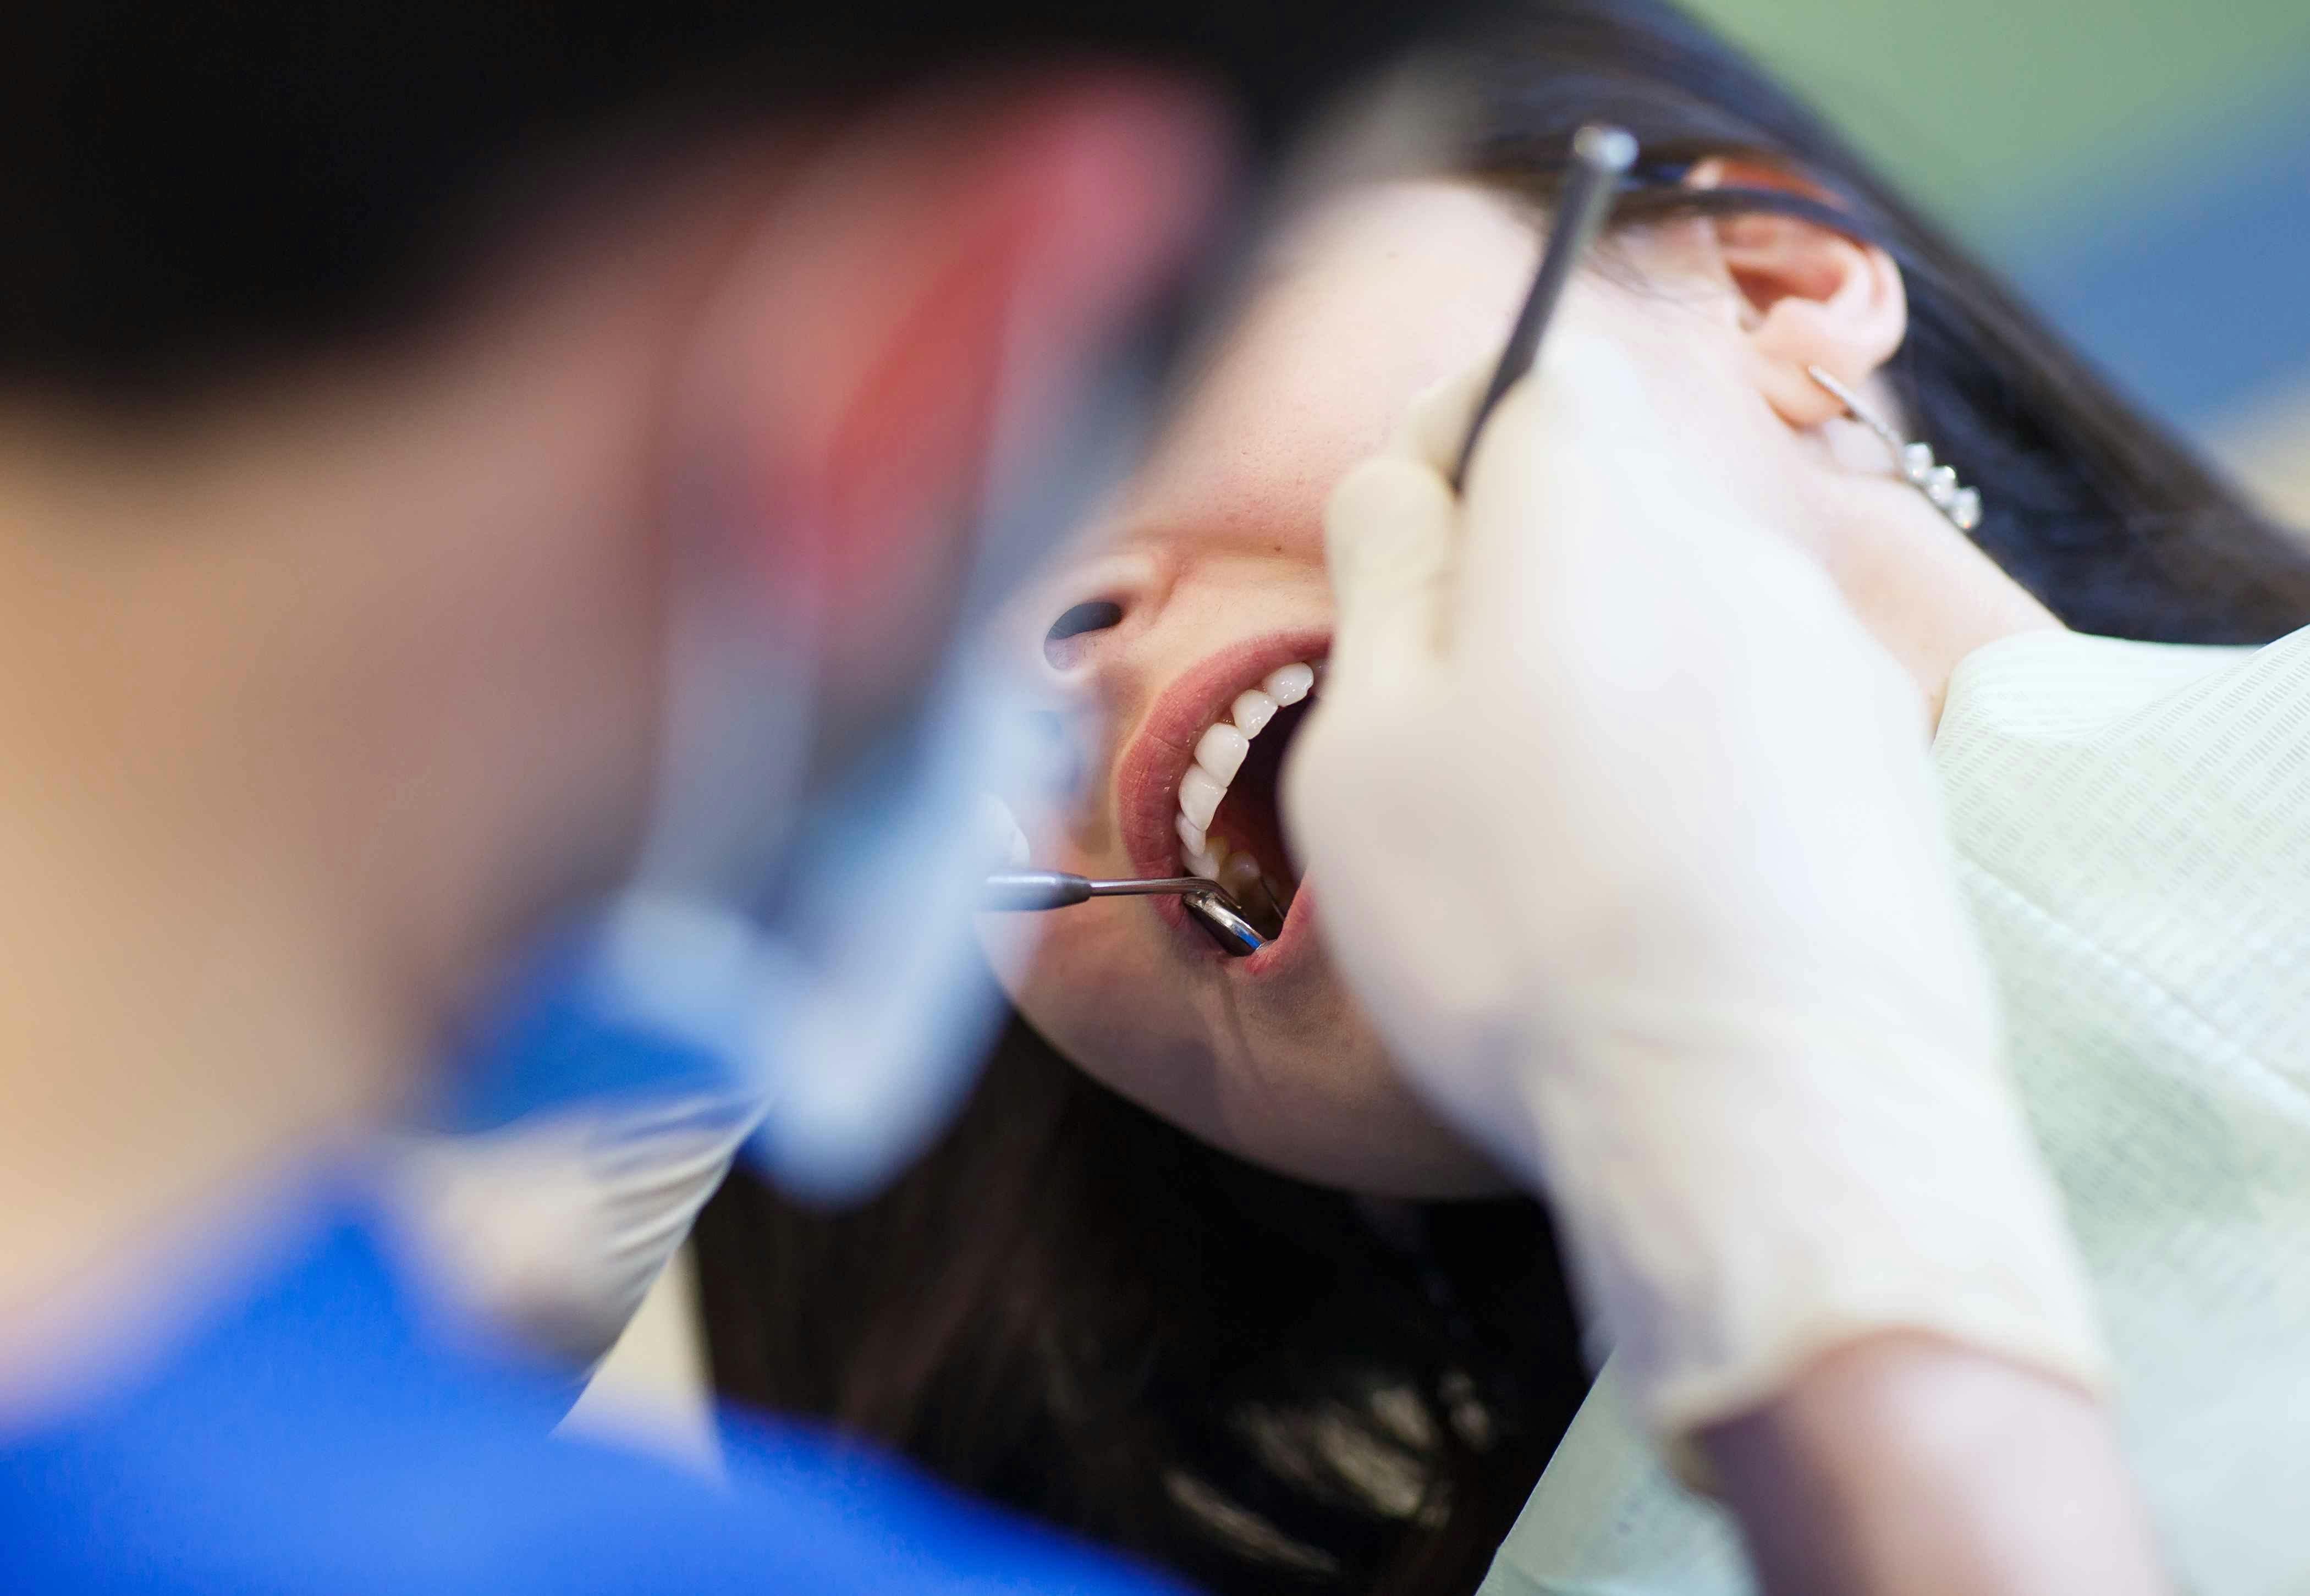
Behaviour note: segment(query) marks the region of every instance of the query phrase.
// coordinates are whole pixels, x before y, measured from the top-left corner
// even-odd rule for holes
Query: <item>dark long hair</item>
[[[1616,122],[1637,135],[1648,179],[1620,201],[1615,228],[1675,214],[1772,211],[1805,217],[1884,247],[1903,269],[1910,314],[1907,336],[1888,371],[1914,427],[1966,480],[1984,485],[1985,514],[1975,539],[1999,564],[2075,629],[2153,640],[2220,643],[2262,642],[2310,620],[2310,544],[2263,519],[2175,435],[2127,402],[2007,286],[1882,182],[1840,134],[1704,27],[1655,0],[1547,0],[1514,7],[1466,56],[1481,105],[1466,167],[1474,175],[1544,204],[1552,197],[1573,131],[1585,120]],[[1674,181],[1684,168],[1710,156],[1743,156],[1782,170],[1820,195],[1756,188],[1691,189]]]
[[[1191,1140],[1090,1081],[1014,1021],[961,1122],[896,1188],[854,1213],[812,1214],[740,1176],[709,1207],[698,1232],[716,1380],[728,1396],[822,1418],[893,1447],[965,1488],[1161,1563],[1216,1592],[1456,1592],[1472,1590],[1586,1387],[1571,1311],[1541,1210],[1522,1201],[1385,1210],[1255,1169]],[[2260,641],[2310,621],[2310,555],[2231,493],[2181,442],[2121,399],[1990,273],[1889,190],[1810,111],[1702,27],[1655,0],[1566,0],[1522,6],[1471,52],[1483,113],[1464,169],[1545,204],[1576,126],[1609,118],[1638,134],[1649,179],[1623,200],[1616,226],[1680,213],[1770,210],[1803,215],[1885,247],[1906,273],[1912,325],[1890,373],[1915,429],[1984,491],[1984,549],[2065,620],[2084,629],[2166,641]],[[1799,178],[1806,190],[1691,191],[1675,180],[1688,164],[1711,155],[1747,156]]]
[[[1551,1238],[1538,1205],[1517,1200],[1381,1211],[1217,1152],[1090,1080],[1014,1019],[966,1111],[940,1144],[888,1193],[847,1213],[810,1213],[741,1173],[708,1205],[695,1236],[715,1383],[726,1398],[823,1419],[890,1447],[972,1491],[1169,1566],[1214,1592],[1444,1591],[1472,1587],[1587,1386]]]

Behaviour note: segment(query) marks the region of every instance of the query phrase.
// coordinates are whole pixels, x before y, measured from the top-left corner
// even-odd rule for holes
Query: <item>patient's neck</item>
[[[1966,655],[2007,637],[2062,627],[2058,619],[1954,526],[1921,494],[1888,473],[1880,443],[1863,438],[1850,457],[1839,455],[1816,500],[1817,551],[1857,618],[1917,685],[1929,727],[1937,726],[1953,672]],[[1846,423],[1845,436],[1860,430]]]

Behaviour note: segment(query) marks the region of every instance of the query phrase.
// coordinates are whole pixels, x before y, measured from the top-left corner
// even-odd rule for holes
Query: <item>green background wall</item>
[[[2275,123],[2297,116],[2310,90],[2310,0],[1697,0],[1692,7],[1777,65],[1962,233],[1994,245],[2048,226],[2077,226],[2124,204],[2140,185],[2164,186],[2193,179],[2209,161],[2252,159]]]

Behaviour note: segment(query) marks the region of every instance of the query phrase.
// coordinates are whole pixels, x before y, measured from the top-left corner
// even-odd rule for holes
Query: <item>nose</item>
[[[1095,646],[1098,634],[1116,629],[1125,617],[1122,604],[1112,600],[1101,599],[1071,604],[1046,630],[1041,647],[1046,664],[1055,670],[1065,671],[1080,655]]]
[[[1161,607],[1161,562],[1142,552],[1117,552],[1072,566],[1029,588],[1013,606],[1002,630],[1002,652],[1024,672],[1029,728],[1035,740],[1038,802],[1064,808],[1082,798],[1097,768],[1128,672],[1130,640],[1143,633]]]
[[[1036,668],[1044,684],[1060,698],[1077,702],[1098,694],[1099,677],[1112,669],[1133,636],[1145,628],[1159,603],[1158,561],[1143,552],[1113,554],[1070,571],[1041,589],[1031,614]]]

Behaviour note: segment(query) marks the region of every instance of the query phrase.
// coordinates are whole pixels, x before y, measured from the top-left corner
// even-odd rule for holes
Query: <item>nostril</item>
[[[1055,668],[1064,670],[1080,662],[1088,636],[1118,626],[1124,618],[1123,606],[1111,601],[1093,601],[1074,604],[1061,614],[1046,631],[1042,650],[1047,662]]]

